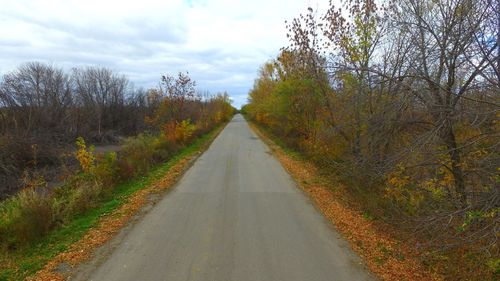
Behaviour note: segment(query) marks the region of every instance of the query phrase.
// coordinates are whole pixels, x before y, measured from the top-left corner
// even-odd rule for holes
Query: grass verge
[[[200,137],[190,145],[183,149],[168,161],[154,168],[144,176],[133,179],[116,187],[111,195],[101,202],[98,206],[77,217],[65,226],[51,232],[41,240],[29,246],[9,254],[1,254],[0,259],[0,280],[64,280],[63,274],[56,272],[59,265],[65,263],[73,267],[90,257],[93,251],[116,234],[128,221],[146,202],[149,194],[162,192],[174,184],[198,153],[205,150],[226,125],[222,124],[212,131]]]
[[[330,177],[323,175],[312,163],[308,161],[297,152],[289,148],[269,131],[253,122],[249,122],[251,127],[270,148],[274,154],[288,172],[296,181],[299,186],[314,202],[319,211],[330,221],[334,224],[336,228],[350,244],[352,248],[363,259],[370,270],[378,277],[383,280],[442,280],[443,277],[428,271],[417,258],[418,253],[405,242],[395,238],[394,229],[382,221],[376,220],[362,211],[354,207],[357,204],[350,204],[349,199],[341,185]]]

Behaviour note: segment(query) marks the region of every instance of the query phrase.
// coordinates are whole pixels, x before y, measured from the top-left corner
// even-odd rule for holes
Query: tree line
[[[68,152],[74,150],[74,142],[79,136],[91,143],[115,144],[122,142],[127,137],[134,136],[145,131],[159,133],[162,129],[160,124],[169,123],[171,127],[185,120],[197,125],[197,129],[201,134],[226,117],[232,109],[227,94],[211,95],[207,93],[201,94],[195,88],[196,83],[185,73],[181,73],[177,76],[170,75],[162,76],[158,87],[149,89],[135,88],[127,77],[107,68],[93,66],[76,68],[66,71],[61,68],[41,62],[29,62],[6,74],[0,80],[0,183],[0,197],[11,194],[23,186],[25,175],[36,171],[47,177],[58,178],[45,170],[66,165]],[[219,114],[218,121],[211,117],[215,114]]]
[[[124,200],[123,185],[136,185],[145,178],[155,176],[149,173],[155,169],[166,169],[172,159],[197,140],[199,145],[214,136],[214,129],[230,119],[235,112],[227,93],[212,95],[207,93],[201,94],[196,90],[196,82],[186,73],[162,76],[158,87],[147,90],[134,90],[126,78],[108,69],[93,67],[72,70],[70,74],[46,64],[29,63],[10,73],[6,74],[0,84],[0,91],[2,98],[2,134],[0,138],[0,179],[2,188],[11,187],[6,198],[0,201],[0,258],[9,261],[24,250],[37,244],[51,232],[74,222],[75,218],[94,208],[102,207],[103,202]],[[97,152],[94,144],[116,142],[120,150]],[[10,267],[11,262],[6,262],[0,269],[4,274]],[[49,186],[48,182],[55,177],[58,185]],[[24,277],[28,272],[18,271]]]
[[[474,271],[477,264],[491,272],[498,272],[500,263],[498,245],[500,196],[500,2],[495,0],[405,0],[397,1],[347,0],[338,5],[331,1],[327,10],[322,12],[309,8],[307,12],[287,23],[290,45],[282,49],[278,57],[262,66],[250,94],[249,103],[243,109],[249,116],[286,141],[291,146],[303,152],[325,170],[339,178],[363,204],[364,208],[379,218],[417,231],[430,247],[446,250],[461,248],[478,259],[468,270]]]

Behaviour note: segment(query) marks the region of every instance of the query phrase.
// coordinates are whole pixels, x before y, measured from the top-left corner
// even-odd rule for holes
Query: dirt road
[[[119,245],[103,263],[85,275],[91,280],[115,281],[162,280],[258,281],[353,280],[372,280],[359,259],[299,189],[277,160],[273,158],[267,147],[250,129],[241,115],[236,115],[211,146],[190,168],[173,191],[167,194],[150,212],[125,235]]]

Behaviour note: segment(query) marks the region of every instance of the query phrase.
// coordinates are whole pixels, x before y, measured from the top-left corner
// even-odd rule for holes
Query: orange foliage
[[[171,121],[163,125],[163,133],[167,141],[174,143],[180,143],[184,144],[188,142],[191,138],[196,130],[197,129],[195,125],[191,124],[190,120],[186,120],[179,122]]]

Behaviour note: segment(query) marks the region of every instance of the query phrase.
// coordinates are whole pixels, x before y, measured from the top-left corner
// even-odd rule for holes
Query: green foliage
[[[489,260],[488,259],[487,265],[490,270],[495,274],[500,274],[500,258],[493,258]]]
[[[136,176],[141,174],[148,170],[154,163],[156,153],[154,144],[156,143],[158,137],[151,134],[145,133],[141,133],[137,137],[129,138],[126,140],[122,150],[124,157],[120,160],[122,163],[121,169],[124,177]]]
[[[113,186],[116,182],[118,178],[120,178],[119,172],[119,168],[117,162],[117,152],[106,152],[103,157],[98,158],[96,167],[95,168],[95,174],[98,181],[102,184],[105,189],[108,189]]]
[[[494,208],[486,211],[484,210],[471,210],[466,212],[466,214],[465,219],[464,219],[462,224],[458,227],[458,231],[460,232],[464,232],[474,224],[478,224],[485,220],[497,218],[500,211],[500,208]]]

